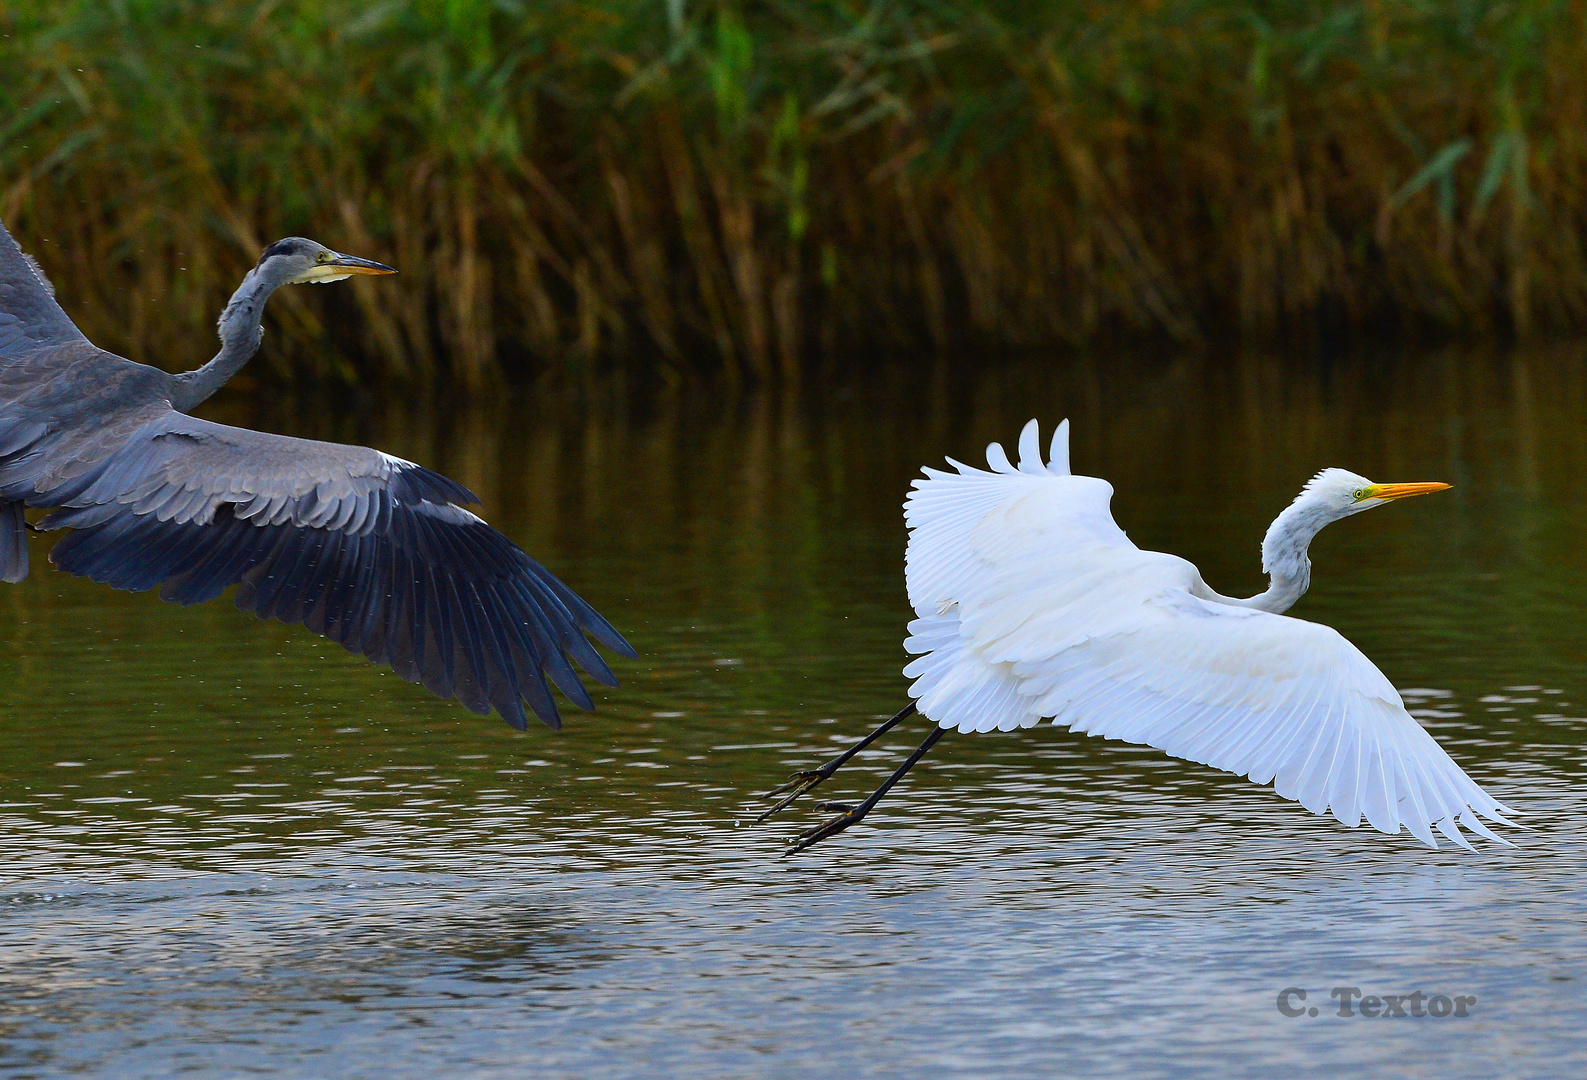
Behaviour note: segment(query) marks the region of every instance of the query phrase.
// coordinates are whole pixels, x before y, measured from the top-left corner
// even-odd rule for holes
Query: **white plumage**
[[[927,468],[906,501],[908,594],[916,615],[904,647],[917,656],[904,670],[920,712],[942,727],[974,732],[1030,727],[1047,717],[1078,732],[1143,744],[1249,778],[1319,814],[1329,812],[1350,828],[1364,816],[1375,828],[1394,835],[1402,826],[1436,849],[1433,827],[1469,849],[1460,827],[1505,844],[1477,816],[1505,824],[1508,809],[1480,789],[1406,711],[1397,690],[1364,655],[1335,630],[1216,594],[1185,559],[1138,549],[1111,518],[1109,483],[1068,472],[1068,421],[1058,425],[1047,465],[1041,461],[1036,420],[1021,432],[1017,468],[996,442],[988,447],[989,472],[951,461],[956,473]],[[1299,546],[1274,522],[1264,557],[1295,560],[1300,594],[1309,578],[1304,546],[1327,519],[1311,522],[1326,485],[1350,487],[1356,503],[1337,517],[1393,497],[1355,475],[1328,469],[1288,511]],[[1267,601],[1281,611],[1293,598]]]

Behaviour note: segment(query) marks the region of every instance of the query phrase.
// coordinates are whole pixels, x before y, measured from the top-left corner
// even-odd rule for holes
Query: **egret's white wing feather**
[[[1055,430],[1049,452],[1050,456],[1048,470],[1055,475],[1066,475],[1070,474],[1069,451],[1069,420],[1062,420]],[[1035,433],[1034,420],[1026,427]]]
[[[1177,557],[1136,549],[1110,516],[1111,487],[1102,480],[1068,473],[1066,425],[1055,437],[1052,465],[1041,465],[1036,421],[1021,432],[1017,470],[997,443],[987,449],[991,473],[955,463],[956,474],[927,468],[906,502],[908,592],[916,614],[905,649],[919,655],[904,669],[921,712],[941,725],[967,732],[1034,726],[1043,717],[1091,735],[1145,744],[1274,786],[1278,794],[1354,828],[1363,816],[1378,830],[1396,834],[1401,826],[1434,848],[1433,826],[1465,846],[1459,825],[1498,840],[1474,815],[1505,824],[1506,808],[1482,791],[1408,714],[1397,691],[1362,653],[1330,627],[1227,603],[1206,587],[1193,565]]]

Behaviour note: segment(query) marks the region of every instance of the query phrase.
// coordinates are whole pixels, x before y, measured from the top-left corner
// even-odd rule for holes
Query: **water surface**
[[[593,714],[523,736],[428,695],[302,631],[259,622],[222,602],[186,610],[71,579],[44,566],[0,596],[8,646],[0,663],[0,1069],[5,1076],[409,1077],[1274,1075],[1278,1070],[1449,1077],[1572,1075],[1587,1065],[1577,1019],[1587,978],[1583,851],[1587,551],[1587,350],[1562,347],[1489,360],[1445,353],[1317,366],[1254,357],[900,366],[794,402],[702,392],[531,394],[485,403],[218,404],[214,415],[299,434],[365,441],[449,472],[483,495],[488,516],[609,615],[641,651]],[[1260,533],[1312,472],[1336,464],[1384,481],[1448,480],[1456,489],[1335,524],[1314,544],[1315,586],[1293,613],[1338,627],[1382,667],[1426,726],[1482,785],[1527,813],[1515,849],[1441,850],[1320,819],[1246,782],[1158,754],[1045,728],[1007,735],[949,736],[867,823],[797,859],[778,858],[785,838],[820,819],[807,805],[757,829],[757,794],[840,748],[904,702],[901,500],[920,464],[970,459],[1032,417],[1074,420],[1074,466],[1115,483],[1115,515],[1137,543],[1190,557],[1221,592],[1258,592]],[[1327,994],[1335,986],[1477,998],[1468,1018],[1341,1019]],[[924,732],[905,726],[822,790],[835,798],[868,790]],[[1302,987],[1319,1016],[1282,1017],[1277,994]]]

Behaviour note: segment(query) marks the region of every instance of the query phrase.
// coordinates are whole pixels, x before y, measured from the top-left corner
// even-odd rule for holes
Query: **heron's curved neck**
[[[225,385],[258,351],[262,338],[262,314],[267,300],[281,283],[262,274],[256,268],[247,275],[228,303],[218,323],[222,347],[213,359],[198,369],[177,375],[173,407],[182,412],[189,412]]]
[[[1309,588],[1311,566],[1307,552],[1311,541],[1322,528],[1338,516],[1303,496],[1284,510],[1269,527],[1262,544],[1263,568],[1271,577],[1268,589],[1253,597],[1227,601],[1236,605],[1277,613],[1287,611]]]

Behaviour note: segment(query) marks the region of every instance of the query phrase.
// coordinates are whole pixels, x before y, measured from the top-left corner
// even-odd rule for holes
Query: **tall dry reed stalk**
[[[137,358],[186,367],[211,348],[210,320],[264,241],[295,232],[399,265],[400,279],[287,297],[273,316],[296,356],[349,379],[450,377],[472,386],[524,369],[578,373],[606,360],[775,382],[881,350],[1050,345],[1124,332],[1199,341],[1233,328],[1251,336],[1355,325],[1484,333],[1587,323],[1587,17],[1575,0],[1320,3],[1295,0],[774,0],[760,5],[709,0],[214,0],[9,0],[0,13],[0,215],[38,254],[95,340]]]

